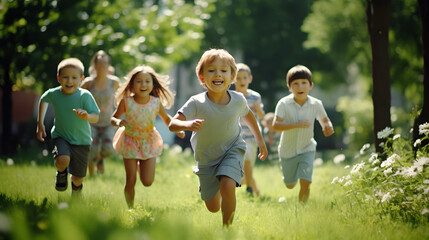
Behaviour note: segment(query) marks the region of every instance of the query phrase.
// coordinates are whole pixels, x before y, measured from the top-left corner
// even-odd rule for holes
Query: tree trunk
[[[12,143],[11,145],[12,132],[12,82],[10,78],[10,61],[6,59],[3,63],[4,77],[4,82],[2,94],[2,136],[1,153],[7,156],[12,154]]]
[[[424,100],[422,109],[420,115],[415,119],[413,131],[413,139],[414,141],[423,136],[419,135],[419,125],[424,123],[429,122],[429,102],[428,104],[429,98],[429,63],[429,1],[425,0],[419,0],[419,6],[422,25],[422,36],[423,46],[424,72],[423,81],[424,93],[423,98]],[[422,146],[427,145],[429,142],[427,139],[419,145]]]
[[[390,110],[391,105],[390,80],[389,38],[388,38],[391,15],[391,0],[367,0],[367,7],[366,11],[367,17],[367,23],[372,51],[372,66],[373,88],[372,92],[374,119],[373,133],[376,152],[381,154],[384,150],[380,145],[383,139],[378,139],[377,133],[387,127],[391,127]]]

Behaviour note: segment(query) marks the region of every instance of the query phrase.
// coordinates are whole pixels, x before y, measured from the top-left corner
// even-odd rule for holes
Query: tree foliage
[[[199,50],[203,36],[204,20],[209,18],[212,10],[212,0],[198,1],[190,3],[183,0],[145,1],[139,0],[119,0],[105,1],[101,0],[73,1],[65,1],[47,0],[43,1],[29,0],[9,0],[0,2],[0,41],[2,45],[1,56],[0,83],[3,94],[2,104],[3,108],[3,141],[7,141],[10,136],[11,122],[11,101],[10,94],[12,90],[12,86],[16,89],[30,87],[40,93],[49,87],[56,86],[56,65],[65,57],[76,57],[82,60],[87,68],[93,54],[100,49],[104,50],[111,55],[113,64],[119,76],[123,76],[134,67],[140,64],[148,64],[161,72],[167,72],[172,65],[186,59],[194,52]]]

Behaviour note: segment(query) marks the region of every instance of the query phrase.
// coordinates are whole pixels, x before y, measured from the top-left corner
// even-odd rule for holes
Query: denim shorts
[[[283,180],[286,185],[291,185],[297,183],[298,179],[303,179],[312,182],[313,164],[315,156],[315,152],[313,150],[312,152],[308,152],[300,154],[290,158],[280,158],[280,165],[283,175]]]
[[[233,148],[228,151],[223,158],[218,164],[213,166],[196,167],[192,170],[199,177],[199,189],[201,197],[203,201],[208,201],[214,198],[217,193],[220,189],[220,176],[226,176],[232,178],[236,183],[237,187],[241,186],[241,181],[244,175],[243,164],[245,151],[241,148]]]
[[[68,142],[62,138],[53,138],[54,143],[54,147],[53,154],[55,160],[59,156],[65,155],[70,157],[70,161],[67,169],[70,174],[77,177],[82,178],[86,176],[88,161],[88,157],[90,146],[88,145],[73,145]]]

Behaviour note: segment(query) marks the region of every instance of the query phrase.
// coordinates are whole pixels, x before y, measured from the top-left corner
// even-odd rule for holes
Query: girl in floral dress
[[[164,107],[169,108],[174,104],[174,97],[172,93],[168,88],[168,76],[157,74],[151,67],[145,66],[138,66],[131,71],[126,78],[128,80],[117,90],[115,98],[115,105],[117,107],[111,119],[112,125],[119,127],[113,139],[113,147],[123,158],[126,174],[126,182],[124,192],[127,203],[129,208],[133,208],[135,192],[135,187],[138,171],[140,175],[140,179],[144,186],[149,186],[154,182],[155,173],[156,157],[162,153],[163,141],[154,125],[157,114],[168,127],[172,117],[166,113]],[[176,134],[183,139],[185,133],[181,131]],[[120,118],[124,113],[124,119]]]

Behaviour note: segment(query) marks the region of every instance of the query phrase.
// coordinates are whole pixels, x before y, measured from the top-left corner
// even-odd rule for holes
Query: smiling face
[[[294,79],[288,86],[289,90],[294,94],[294,98],[298,103],[302,104],[306,101],[310,90],[312,89],[313,85],[308,79]]]
[[[214,61],[205,65],[202,72],[199,76],[200,80],[207,89],[209,93],[226,93],[230,86],[234,78],[234,77],[231,73],[231,69],[230,65],[218,58],[217,57]]]
[[[59,82],[61,86],[61,90],[63,94],[70,95],[76,92],[79,87],[81,82],[84,78],[82,74],[81,70],[75,67],[66,67],[62,69],[57,77],[58,81]]]
[[[149,96],[153,89],[153,81],[152,76],[148,73],[143,72],[139,72],[134,76],[133,83],[131,87],[131,88],[134,93],[136,98],[144,100],[149,98]]]

